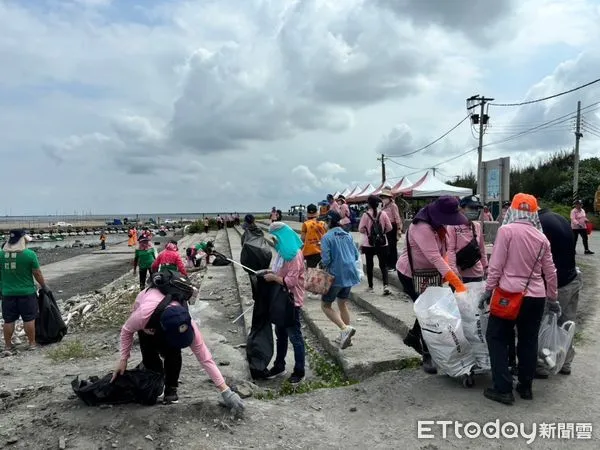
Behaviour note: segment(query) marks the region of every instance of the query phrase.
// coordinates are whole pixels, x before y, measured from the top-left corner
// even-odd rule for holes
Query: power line
[[[430,147],[438,142],[447,136],[457,128],[471,116],[469,114],[463,118],[463,119],[442,135],[430,143],[418,149],[401,155],[393,156],[389,155],[385,155],[387,159],[395,158],[399,158],[409,156],[424,150]]]
[[[490,103],[491,106],[506,107],[510,107],[521,106],[540,102],[555,98],[571,93],[589,86],[594,84],[600,82],[600,78],[597,79],[569,90],[557,93],[546,97],[533,100],[525,101],[517,103]]]
[[[389,159],[387,160],[399,166],[410,169],[417,170],[424,170],[414,167],[399,163],[396,161]]]

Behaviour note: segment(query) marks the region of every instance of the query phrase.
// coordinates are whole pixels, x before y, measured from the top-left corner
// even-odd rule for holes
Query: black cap
[[[317,206],[313,204],[309,204],[307,207],[307,213],[310,214],[315,214],[317,211]]]
[[[255,217],[251,214],[247,214],[244,219],[244,222],[248,224],[251,224],[255,222]]]
[[[326,219],[328,222],[330,227],[332,228],[339,225],[339,223],[341,219],[341,215],[335,211],[331,210],[327,212]]]

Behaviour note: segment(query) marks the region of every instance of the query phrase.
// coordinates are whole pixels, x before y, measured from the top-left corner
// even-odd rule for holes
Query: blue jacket
[[[360,283],[360,277],[356,266],[356,262],[359,258],[359,254],[354,243],[351,235],[338,226],[328,231],[321,240],[321,246],[322,264],[330,274],[336,277],[332,286],[339,287],[351,287]]]

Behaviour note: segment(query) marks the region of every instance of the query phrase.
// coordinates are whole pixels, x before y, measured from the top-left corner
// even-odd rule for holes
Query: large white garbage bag
[[[563,365],[575,334],[575,325],[573,321],[567,321],[562,326],[558,326],[558,317],[556,313],[549,312],[543,316],[538,336],[538,361],[552,374],[558,374]]]
[[[450,288],[442,287],[428,287],[419,297],[414,305],[414,310],[422,330],[423,337],[428,347],[433,360],[440,371],[452,377],[457,377],[469,374],[476,363],[470,343],[466,339],[463,331],[461,315],[455,298]]]
[[[489,305],[483,310],[479,309],[479,301],[485,290],[485,282],[466,283],[467,292],[463,293],[455,294],[455,296],[462,320],[462,326],[465,337],[470,344],[478,367],[483,370],[490,370],[491,367],[487,342],[485,337],[489,318]]]

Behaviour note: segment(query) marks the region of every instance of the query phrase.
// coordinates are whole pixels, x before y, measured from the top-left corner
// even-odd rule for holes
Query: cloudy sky
[[[381,181],[377,153],[401,155],[432,141],[466,116],[465,98],[479,93],[505,103],[543,97],[600,78],[600,0],[499,0],[491,1],[455,0],[0,0],[0,156],[2,163],[0,214],[92,213],[193,212],[225,210],[256,211],[319,200],[330,191]],[[579,99],[585,107],[600,101],[600,83],[559,99],[518,108],[490,107],[491,120],[485,143],[507,141],[486,147],[483,159],[510,156],[513,164],[524,164],[547,153],[573,147],[572,114]],[[477,145],[468,120],[445,139],[425,151],[394,160],[408,168],[388,161],[388,176],[418,179],[429,166],[445,179],[474,169],[477,153],[443,163]],[[585,133],[581,148],[584,156],[599,155],[600,132]],[[600,130],[600,110],[592,106],[583,111],[586,122]],[[516,138],[506,139],[563,115],[565,119]]]

